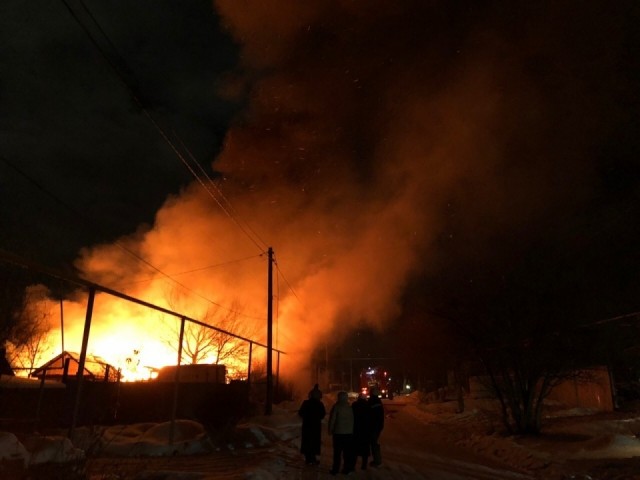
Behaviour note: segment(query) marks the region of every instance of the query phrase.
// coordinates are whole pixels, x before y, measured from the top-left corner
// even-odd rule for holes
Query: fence
[[[30,422],[36,426],[51,425],[68,425],[70,438],[77,424],[93,424],[101,422],[171,420],[170,442],[173,438],[175,418],[179,416],[217,423],[217,414],[212,413],[216,410],[228,409],[223,418],[233,419],[248,407],[250,393],[255,382],[252,378],[252,363],[255,348],[264,348],[268,359],[272,358],[274,351],[277,356],[276,372],[279,372],[280,354],[284,352],[262,343],[216,327],[163,307],[133,297],[109,288],[77,278],[72,278],[2,253],[0,261],[56,278],[86,290],[88,294],[81,349],[78,360],[77,376],[68,380],[64,389],[48,388],[45,371],[38,389],[5,388],[0,385],[0,408],[5,422]],[[209,382],[180,382],[181,368],[175,368],[173,382],[86,382],[84,372],[97,292],[105,294],[178,319],[180,324],[177,352],[177,367],[181,366],[185,327],[187,323],[222,333],[248,344],[247,377],[246,382],[233,382],[229,385]],[[267,406],[273,401],[268,394],[274,390],[265,384]],[[266,384],[273,380],[268,371]],[[274,381],[278,384],[278,374]],[[11,419],[5,416],[10,412]]]

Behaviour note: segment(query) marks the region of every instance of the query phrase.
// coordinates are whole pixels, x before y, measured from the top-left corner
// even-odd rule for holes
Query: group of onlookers
[[[359,458],[361,461],[361,468],[366,469],[368,465],[377,467],[382,464],[379,438],[384,426],[384,408],[377,389],[372,387],[368,397],[362,394],[350,405],[347,392],[343,391],[338,392],[336,402],[331,409],[328,422],[328,432],[332,435],[333,453],[332,467],[330,473],[335,475],[339,472],[342,464],[342,473],[348,474],[354,471]],[[321,422],[325,418],[326,412],[322,399],[322,393],[316,384],[302,404],[298,412],[302,419],[301,452],[305,457],[306,465],[319,465],[316,456],[320,454],[321,440]],[[368,464],[369,455],[373,460]]]

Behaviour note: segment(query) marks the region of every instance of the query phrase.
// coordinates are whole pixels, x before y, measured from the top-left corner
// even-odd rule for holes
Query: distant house
[[[34,370],[29,376],[32,378],[37,378],[41,379],[44,375],[47,380],[55,380],[62,381],[68,378],[76,378],[79,369],[80,353],[64,351],[43,365]],[[118,381],[119,373],[117,368],[109,364],[103,358],[93,355],[87,355],[85,360],[83,376],[86,379],[92,381],[107,381],[111,382]]]

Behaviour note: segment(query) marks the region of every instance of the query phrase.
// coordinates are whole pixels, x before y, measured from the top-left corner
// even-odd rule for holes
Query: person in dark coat
[[[307,399],[303,401],[298,412],[299,416],[302,417],[301,444],[301,452],[305,457],[305,463],[308,465],[318,465],[319,462],[315,456],[320,454],[321,448],[321,422],[326,414],[325,407],[321,399],[322,394],[317,383],[309,393]]]
[[[370,397],[368,401],[368,404],[370,408],[370,425],[371,427],[370,442],[371,451],[373,459],[370,465],[375,466],[380,466],[382,462],[379,440],[380,435],[384,427],[384,419],[385,415],[384,411],[384,407],[380,398],[378,389],[376,387],[372,387],[370,391]]]
[[[352,403],[352,408],[354,416],[354,466],[360,456],[362,459],[361,467],[363,470],[367,468],[368,460],[370,454],[371,422],[370,407],[367,401],[366,395],[360,393],[357,400]]]

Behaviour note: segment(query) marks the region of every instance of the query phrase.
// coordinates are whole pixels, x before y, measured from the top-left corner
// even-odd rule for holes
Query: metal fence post
[[[36,418],[34,428],[34,433],[37,433],[39,425],[40,420],[41,408],[44,392],[44,388],[47,370],[45,367],[43,370],[42,377],[40,383],[38,401],[36,411]]]
[[[170,427],[169,444],[172,445],[174,440],[175,428],[175,421],[177,413],[178,395],[180,376],[180,370],[182,354],[183,343],[185,323],[185,317],[181,317],[181,321],[179,339],[178,354],[177,363],[174,381],[174,392]]]
[[[96,290],[94,288],[90,288],[89,293],[86,316],[81,351],[80,355],[77,375],[76,394],[71,424],[68,435],[71,440],[76,425],[79,408],[81,400],[83,377],[90,329]]]
[[[247,383],[250,387],[251,381],[251,372],[252,358],[253,342],[250,341],[249,344],[248,368],[247,373]]]

